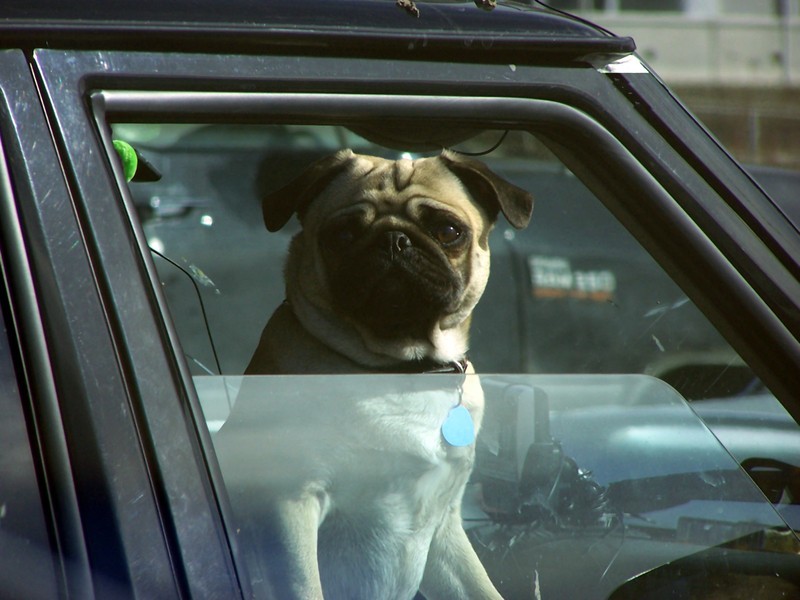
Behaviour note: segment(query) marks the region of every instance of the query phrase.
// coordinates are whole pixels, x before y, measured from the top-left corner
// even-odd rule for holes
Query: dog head
[[[271,232],[280,229],[296,213],[303,228],[292,241],[286,272],[287,296],[296,314],[307,330],[331,347],[361,363],[377,364],[384,359],[396,361],[427,358],[444,361],[461,359],[466,349],[470,314],[484,291],[489,273],[489,234],[500,211],[516,229],[527,226],[534,201],[529,193],[503,180],[480,162],[448,152],[432,158],[394,161],[344,150],[313,163],[301,176],[263,200],[264,221]]]

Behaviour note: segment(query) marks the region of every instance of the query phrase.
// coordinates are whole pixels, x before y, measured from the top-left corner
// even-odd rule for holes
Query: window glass
[[[428,527],[415,502],[431,507],[444,489],[410,482],[425,461],[450,460],[469,426],[450,422],[466,406],[472,427],[482,418],[475,406],[486,404],[461,513],[470,543],[495,584],[507,598],[529,597],[531,588],[561,597],[641,597],[682,576],[695,598],[726,587],[738,571],[725,557],[770,553],[769,570],[755,570],[769,591],[783,591],[783,553],[799,548],[784,519],[793,520],[799,449],[796,425],[692,302],[579,179],[531,133],[387,123],[381,127],[300,124],[114,124],[113,137],[138,153],[138,172],[129,186],[175,330],[212,434],[254,590],[267,593],[276,573],[303,572],[276,543],[286,529],[275,529],[276,502],[302,482],[315,481],[313,525],[320,524],[318,554],[326,556],[321,584],[348,597],[339,574],[356,568],[350,547],[372,554],[359,568],[374,582],[398,528],[419,532]],[[491,169],[452,167],[457,183],[474,195],[498,193],[506,181],[534,195],[533,219],[526,228],[513,227],[514,210],[505,206],[489,237],[491,276],[471,319],[468,357],[478,374],[405,373],[399,364],[370,365],[371,374],[325,374],[345,350],[336,320],[317,319],[314,332],[294,330],[297,311],[344,306],[373,274],[339,268],[341,250],[361,233],[368,209],[351,209],[356,200],[379,197],[384,188],[329,194],[336,208],[323,218],[310,214],[310,199],[342,185],[329,161],[308,171],[309,165],[342,150],[395,160],[436,156],[443,145]],[[492,209],[484,205],[453,223],[451,206],[430,200],[435,183],[414,178],[407,160],[392,170],[394,187],[423,186],[401,215],[421,222],[460,274],[483,268],[485,238],[475,232]],[[337,319],[368,324],[378,345],[409,324],[409,302],[448,278],[440,274],[408,293],[404,279],[381,297],[381,319],[368,301]],[[290,193],[278,194],[308,221],[320,222],[320,261],[284,267],[292,238],[302,230],[298,220],[275,217],[271,233],[265,227],[261,201],[291,183]],[[262,331],[275,310],[289,336],[262,358]],[[288,299],[283,274],[302,279],[312,308]],[[414,538],[426,550],[399,561],[389,572],[423,570],[428,546]],[[391,251],[401,253],[416,242],[404,234],[391,237]],[[330,272],[347,273],[347,285],[330,284]],[[423,428],[431,455],[417,455]],[[421,319],[436,302],[416,304]],[[583,556],[580,578],[575,575],[574,556]],[[380,523],[378,529],[360,530],[357,523]],[[466,235],[474,252],[458,251]],[[298,366],[295,373],[273,368],[288,363]],[[319,340],[333,341],[317,354]],[[778,429],[786,436],[773,448]],[[427,573],[422,584],[436,588]],[[743,464],[762,491],[738,466]]]
[[[476,134],[455,147],[476,154],[503,143],[480,159],[498,174],[534,195],[534,212],[529,226],[519,232],[501,217],[491,234],[491,273],[486,291],[476,309],[471,329],[470,358],[480,371],[514,373],[646,373],[662,378],[689,399],[729,396],[759,384],[746,366],[679,288],[583,184],[532,135],[520,132],[489,131]],[[130,141],[166,175],[156,182],[133,183],[134,198],[189,365],[195,374],[243,373],[270,314],[284,300],[283,269],[289,241],[300,227],[293,219],[282,230],[268,234],[263,223],[261,198],[297,177],[311,162],[345,147],[363,154],[398,158],[432,155],[386,148],[343,127],[294,125],[267,126],[195,125],[117,125],[115,135]]]

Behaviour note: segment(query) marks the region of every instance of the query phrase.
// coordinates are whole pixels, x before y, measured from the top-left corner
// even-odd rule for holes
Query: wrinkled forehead
[[[360,199],[373,202],[402,203],[414,197],[430,197],[436,199],[444,199],[456,196],[463,197],[465,192],[458,178],[436,158],[390,160],[372,156],[356,156],[351,167],[341,176],[335,180],[329,189],[332,195],[343,196],[342,200],[351,203]]]

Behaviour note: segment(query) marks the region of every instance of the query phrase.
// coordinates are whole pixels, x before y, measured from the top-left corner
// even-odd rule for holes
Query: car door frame
[[[79,239],[96,306],[94,318],[103,317],[101,356],[95,357],[113,377],[114,389],[86,395],[84,418],[122,419],[100,408],[109,397],[123,398],[124,434],[138,450],[137,464],[152,493],[148,500],[151,512],[161,522],[164,554],[179,586],[201,597],[211,589],[237,590],[235,536],[226,535],[227,503],[212,482],[221,481],[215,459],[202,450],[210,445],[185,362],[175,349],[176,337],[163,313],[153,266],[122,184],[120,167],[110,153],[106,120],[191,119],[264,120],[263,98],[278,97],[278,109],[306,119],[320,118],[324,100],[329,116],[429,115],[503,124],[537,104],[550,103],[556,125],[539,124],[552,149],[587,183],[697,303],[797,419],[800,412],[800,345],[792,311],[797,311],[800,286],[787,259],[796,240],[784,232],[780,239],[763,239],[769,229],[751,215],[767,215],[770,222],[780,223],[777,210],[729,157],[707,145],[691,152],[670,144],[662,132],[680,127],[698,138],[709,135],[687,116],[656,127],[619,81],[588,62],[550,65],[451,64],[445,69],[436,62],[394,61],[313,56],[239,56],[47,49],[34,52],[32,64],[48,114],[70,195],[68,210]],[[697,164],[721,165],[736,182],[723,187]],[[115,446],[100,421],[92,427],[99,455]],[[133,515],[122,508],[119,519],[132,528]],[[744,219],[741,206],[759,206]],[[574,142],[584,135],[589,143],[583,149]],[[79,435],[68,428],[68,441]]]
[[[151,457],[151,427],[142,423],[136,399],[140,382],[126,365],[124,347],[114,326],[112,305],[131,306],[105,295],[102,281],[108,267],[98,263],[87,227],[103,229],[108,221],[104,215],[90,225],[84,221],[61,159],[63,150],[54,136],[28,58],[20,51],[0,51],[0,80],[2,141],[13,197],[4,196],[4,240],[8,245],[5,266],[12,284],[12,311],[18,331],[34,414],[33,430],[41,462],[42,484],[51,518],[54,558],[59,567],[61,589],[70,597],[164,597],[242,594],[213,496],[196,473],[202,467],[188,433],[181,437],[180,425],[172,433],[178,450],[172,464],[176,475],[187,469],[180,498],[166,498],[160,474]],[[195,532],[194,547],[181,539],[173,515],[181,502],[185,507],[182,526]],[[112,269],[117,277],[129,276],[121,262]],[[163,397],[176,403],[180,395],[173,390]]]

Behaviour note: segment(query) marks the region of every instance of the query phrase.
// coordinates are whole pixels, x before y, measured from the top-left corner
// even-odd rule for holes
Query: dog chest
[[[413,597],[421,581],[432,539],[453,503],[459,502],[469,473],[468,461],[448,459],[446,455],[435,464],[409,457],[404,460],[392,459],[388,456],[374,455],[373,462],[384,462],[383,476],[376,478],[372,467],[370,481],[359,482],[358,478],[348,478],[346,482],[337,481],[331,486],[330,507],[319,530],[318,559],[325,598],[372,599],[409,599]]]
[[[421,580],[432,538],[452,505],[459,502],[468,477],[473,455],[473,447],[453,448],[443,440],[440,429],[455,398],[454,392],[428,392],[416,398],[414,394],[387,395],[359,403],[352,415],[349,446],[351,452],[349,460],[340,463],[328,486],[328,509],[319,530],[318,561],[326,598],[413,598]]]
[[[426,374],[412,378],[375,378],[374,385],[364,386],[364,379],[346,376],[311,378],[301,391],[282,378],[249,378],[236,400],[235,413],[217,436],[218,451],[234,506],[246,512],[251,508],[266,515],[278,507],[309,494],[319,499],[317,554],[320,575],[326,598],[412,598],[420,584],[433,538],[449,508],[459,503],[472,463],[474,446],[454,447],[446,442],[440,429],[455,406],[477,407],[467,385],[463,393],[457,381]],[[270,538],[265,524],[253,522],[244,526],[256,540]],[[288,548],[298,542],[287,540]]]

